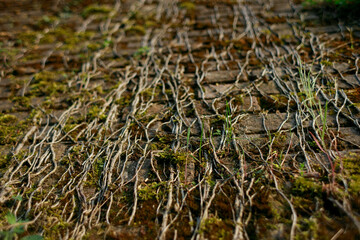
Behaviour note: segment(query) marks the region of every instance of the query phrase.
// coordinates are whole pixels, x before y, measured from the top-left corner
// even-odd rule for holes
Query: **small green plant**
[[[327,125],[328,102],[323,108],[321,101],[317,96],[316,87],[316,81],[319,75],[313,76],[311,69],[307,71],[301,61],[299,65],[300,86],[303,96],[301,99],[306,111],[310,114],[314,121],[318,118],[320,118],[321,125],[315,124],[318,129],[317,132],[319,132],[322,146],[325,147],[325,136],[328,130]]]
[[[303,65],[301,61],[299,61],[299,68],[300,84],[302,92],[305,96],[305,99],[303,99],[303,103],[310,109],[312,108],[315,103],[316,93],[315,91],[317,76],[313,77],[311,73],[311,71],[307,71],[304,65]]]
[[[6,220],[9,225],[10,223],[10,227],[6,228],[10,230],[0,231],[0,236],[5,240],[10,240],[14,239],[18,237],[18,235],[22,234],[25,232],[24,227],[30,221],[24,220],[18,220],[16,216],[12,213],[9,212],[5,217]],[[21,240],[42,240],[43,238],[42,236],[38,235],[30,235],[28,236],[22,237]]]
[[[189,149],[190,141],[191,128],[189,127],[188,126],[187,135],[187,149]]]
[[[213,131],[213,136],[221,136],[221,130],[220,129],[216,129],[214,133]]]
[[[22,201],[22,197],[19,195],[15,196],[12,196],[12,200],[13,199],[17,201]]]
[[[148,55],[150,51],[150,48],[147,46],[145,46],[140,48],[134,53],[134,57],[138,59],[140,58]]]
[[[303,176],[305,171],[305,163],[300,163],[300,175]]]
[[[103,42],[102,47],[105,48],[109,46],[113,43],[112,40],[108,39],[105,39]]]

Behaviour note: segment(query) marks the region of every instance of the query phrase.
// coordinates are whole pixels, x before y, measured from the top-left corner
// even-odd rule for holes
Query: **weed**
[[[105,39],[102,44],[102,47],[105,48],[109,46],[111,46],[111,44],[113,44],[112,40],[109,39]]]
[[[72,29],[59,27],[51,30],[45,34],[44,35],[40,40],[40,43],[49,43],[60,42],[64,43],[60,49],[69,50],[77,49],[82,46],[82,43],[86,40],[88,40],[94,36],[94,32],[87,31],[78,33],[73,31]]]
[[[305,163],[300,163],[300,175],[303,176],[306,169],[305,167]]]
[[[221,130],[220,129],[216,129],[214,133],[213,131],[213,136],[221,136]]]
[[[305,96],[304,103],[308,109],[311,109],[315,103],[316,94],[315,91],[316,82],[317,76],[315,77],[312,76],[310,71],[307,72],[301,61],[300,62],[299,70],[300,78],[301,89]]]
[[[5,217],[8,224],[10,224],[9,229],[10,230],[2,231],[0,232],[0,236],[2,236],[4,240],[11,240],[17,238],[17,236],[24,233],[25,232],[24,227],[30,221],[24,220],[18,220],[16,216],[12,213],[9,212]],[[21,240],[42,240],[43,238],[42,236],[38,235],[28,235],[30,236],[22,237]]]
[[[150,48],[147,46],[145,46],[140,48],[134,53],[134,57],[138,59],[140,58],[148,55],[150,51]]]
[[[311,70],[307,71],[303,65],[300,60],[299,72],[300,76],[300,84],[302,92],[305,96],[301,99],[304,106],[307,111],[311,116],[315,122],[317,118],[321,118],[320,119],[321,124],[316,123],[316,126],[318,128],[317,132],[320,132],[321,143],[324,149],[325,147],[325,136],[328,130],[327,125],[328,103],[326,103],[324,109],[321,102],[317,97],[316,88],[315,90],[316,84],[316,79],[320,75],[312,76]]]

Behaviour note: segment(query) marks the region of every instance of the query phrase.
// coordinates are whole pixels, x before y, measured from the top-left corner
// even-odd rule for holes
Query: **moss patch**
[[[0,114],[0,145],[11,144],[15,143],[17,139],[18,136],[23,134],[27,127],[25,121],[22,121],[18,122],[18,118],[13,115],[7,114]]]
[[[130,27],[126,29],[125,28],[125,33],[128,35],[141,35],[141,36],[146,34],[146,30],[145,27],[144,27],[140,25],[135,25]]]
[[[91,15],[105,15],[111,12],[111,10],[112,10],[110,6],[104,5],[92,4],[94,5],[90,5],[83,10],[82,15],[85,18]]]

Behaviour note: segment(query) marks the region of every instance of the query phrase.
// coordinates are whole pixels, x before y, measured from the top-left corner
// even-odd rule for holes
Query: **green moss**
[[[9,155],[0,155],[0,176],[5,173],[8,167],[9,165],[10,167],[11,161],[11,156]],[[1,138],[0,140],[1,142]]]
[[[30,93],[31,95],[40,96],[51,96],[66,92],[67,88],[65,84],[66,83],[62,83],[62,80],[68,76],[63,72],[58,72],[42,71],[42,72],[35,74],[31,85],[30,86]]]
[[[94,91],[97,92],[99,94],[103,94],[104,92],[104,90],[102,86],[100,85],[96,87],[95,86]]]
[[[158,200],[165,195],[166,186],[166,182],[162,182],[158,183],[157,182],[153,182],[153,183],[142,185],[139,186],[138,191],[138,195],[140,200],[144,200],[145,201],[153,199],[157,199]]]
[[[91,171],[89,171],[87,179],[84,183],[88,186],[98,186],[99,181],[103,170],[106,159],[107,158],[101,157],[95,160],[92,166],[92,167]]]
[[[31,100],[31,98],[26,96],[16,96],[18,97],[14,97],[10,100],[15,103],[15,108],[19,107],[26,108],[30,108]]]
[[[193,160],[187,156],[189,155],[185,152],[175,152],[168,148],[169,144],[172,141],[165,136],[162,136],[159,138],[160,142],[156,148],[160,149],[164,149],[164,151],[159,153],[155,158],[160,164],[170,165],[177,166],[181,168],[188,162],[192,161]]]
[[[51,226],[44,226],[44,235],[46,238],[47,239],[54,239],[51,237],[55,236],[59,236],[59,234],[66,232],[70,225],[70,223],[68,223],[58,219],[58,220],[56,224]],[[50,215],[53,219],[54,218],[54,214],[48,214],[49,217]],[[54,222],[52,221],[54,220],[50,221],[48,222]]]
[[[23,134],[22,133],[26,130],[27,126],[26,121],[22,121],[18,122],[18,120],[14,115],[6,114],[1,114],[0,117],[0,145],[8,144],[12,144],[16,142],[18,136]]]
[[[114,43],[112,41],[108,39],[104,39],[103,42],[97,41],[99,42],[91,42],[88,44],[87,45],[87,49],[91,51],[96,51],[100,49],[102,49],[110,46]]]
[[[92,51],[95,51],[101,48],[101,45],[98,43],[89,43],[87,46],[88,49]]]
[[[91,15],[105,15],[111,12],[111,10],[112,10],[110,6],[104,5],[92,4],[94,5],[90,5],[85,8],[82,13],[82,16],[85,18]]]
[[[59,18],[55,16],[52,16],[46,15],[42,17],[40,18],[42,19],[38,20],[37,25],[40,27],[48,26],[56,22]]]
[[[149,99],[154,95],[153,90],[152,88],[147,88],[145,89],[140,93],[142,96],[143,97],[146,99]]]
[[[11,48],[1,48],[0,46],[0,57],[5,56],[6,56],[7,62],[13,62],[11,61],[15,60],[15,56],[19,53],[20,50],[19,49]]]
[[[158,23],[154,21],[148,20],[146,21],[145,22],[145,27],[148,28],[154,27],[158,26]]]
[[[314,181],[315,180],[305,178],[303,177],[299,177],[295,179],[294,185],[292,189],[293,194],[303,196],[303,197],[310,196],[312,197],[317,196],[321,194],[321,185]]]
[[[107,115],[105,114],[100,114],[100,113],[102,110],[99,106],[95,105],[96,106],[92,106],[89,110],[87,115],[87,119],[90,121],[95,120],[93,119],[97,118],[101,121],[105,121],[107,117]]]
[[[146,33],[146,31],[145,27],[144,27],[140,25],[135,25],[130,27],[126,29],[125,28],[125,33],[128,35],[145,35]]]
[[[72,29],[59,27],[60,28],[53,29],[46,33],[44,35],[40,40],[40,43],[44,44],[48,43],[61,42],[65,44],[61,47],[61,49],[68,50],[77,49],[82,46],[82,43],[90,39],[94,36],[94,32],[89,31],[83,32],[78,33],[73,31]]]
[[[232,239],[232,229],[233,225],[230,220],[224,220],[216,217],[212,217],[202,221],[200,226],[199,233],[204,235],[206,239],[223,240],[228,239]]]
[[[351,152],[342,158],[343,164],[344,171],[346,175],[349,180],[349,185],[348,190],[350,194],[354,195],[359,196],[360,190],[360,157],[358,153],[351,153]]]
[[[32,109],[28,118],[28,121],[32,123],[37,123],[41,118],[41,116],[42,118],[44,114],[45,113],[38,109]]]
[[[58,74],[55,72],[45,71],[41,71],[43,72],[40,72],[34,75],[34,82],[47,81],[53,81],[57,79],[58,78]]]
[[[67,133],[68,133],[72,130],[78,125],[76,124],[66,124],[63,128],[63,130]]]
[[[67,123],[63,128],[64,131],[69,134],[69,136],[75,140],[77,140],[78,135],[81,131],[82,130],[86,127],[86,124],[81,124],[79,127],[79,124],[73,123]]]
[[[51,96],[63,93],[65,93],[67,88],[66,89],[66,85],[62,84],[63,83],[51,82],[42,81],[38,83],[33,85],[32,85],[30,93],[33,94],[37,96],[42,96],[46,95]]]
[[[322,60],[321,63],[322,65],[327,66],[332,66],[332,62],[331,62],[327,60]]]
[[[304,239],[319,239],[317,232],[319,228],[318,224],[317,219],[312,217],[313,218],[302,218],[298,220],[298,222],[297,226],[299,230],[297,232],[295,239],[299,240]]]
[[[25,31],[27,32],[22,32],[17,35],[17,42],[25,46],[31,46],[36,43],[34,42],[37,40],[38,34],[37,32],[31,31]]]
[[[282,149],[285,145],[287,139],[287,135],[284,133],[277,132],[273,134],[271,134],[273,139],[273,148]]]
[[[115,100],[115,104],[119,105],[119,107],[123,108],[130,105],[132,97],[133,96],[129,93],[130,94],[125,94],[119,98],[120,99]]]
[[[180,3],[179,7],[187,10],[188,11],[194,11],[196,7],[196,5],[194,3],[186,1],[187,2],[184,2]]]

